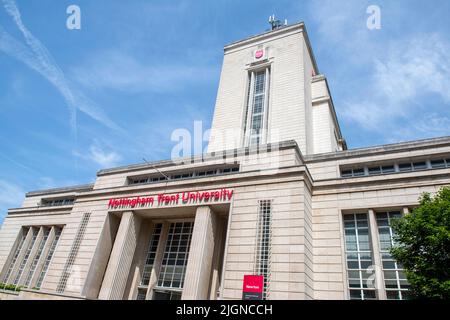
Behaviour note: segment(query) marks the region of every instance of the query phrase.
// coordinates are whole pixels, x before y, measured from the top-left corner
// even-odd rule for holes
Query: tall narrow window
[[[247,111],[245,117],[244,129],[245,131],[245,145],[248,146],[256,145],[264,143],[264,132],[266,129],[265,123],[267,122],[268,96],[268,92],[270,73],[269,67],[258,71],[253,71],[249,73],[249,82],[247,98]]]
[[[271,269],[271,223],[272,219],[271,214],[271,200],[259,200],[259,217],[257,229],[257,240],[255,258],[256,256],[255,270],[255,274],[264,276],[263,300],[267,299],[269,296],[269,292]]]
[[[32,228],[32,238],[25,253],[18,270],[14,281],[13,284],[16,285],[18,284],[23,272],[29,258],[35,242],[39,231],[40,230],[36,228]]]
[[[394,245],[393,236],[394,236],[392,228],[390,227],[392,219],[401,218],[401,213],[397,211],[394,212],[389,212],[377,213],[376,217],[380,247],[380,252],[381,258],[387,299],[406,299],[409,297],[408,292],[409,285],[406,278],[402,265],[395,261],[389,252],[390,248]]]
[[[46,257],[37,281],[35,286],[36,288],[40,288],[49,266],[56,248],[58,242],[61,234],[62,230],[61,228],[55,228],[55,236]]]
[[[345,244],[349,292],[350,292],[350,299],[362,300],[371,299],[376,299],[375,287],[370,287],[368,279],[373,274],[366,272],[368,268],[373,265],[372,252],[369,234],[368,218],[367,214],[346,214],[344,218]]]
[[[167,290],[166,293],[171,292],[168,296],[172,299],[177,299],[181,297],[181,291],[183,287],[191,239],[192,236],[193,222],[179,222],[175,223],[171,223],[168,234],[157,285],[160,290],[162,288]],[[155,299],[162,298],[163,293],[158,290],[155,290]]]
[[[29,230],[28,228],[24,228],[22,231],[22,236],[21,236],[18,244],[11,261],[9,265],[8,269],[4,277],[3,278],[3,282],[7,283],[10,276],[21,251],[26,238]]]
[[[152,271],[161,234],[162,229],[162,225],[163,224],[159,223],[154,225],[153,231],[150,240],[144,267],[140,284],[138,288],[137,300],[145,300]]]
[[[39,246],[36,252],[26,278],[24,285],[28,287],[31,281],[33,275],[35,271],[40,258],[45,245],[49,235],[50,229],[48,228],[43,228],[43,236],[39,244]]]

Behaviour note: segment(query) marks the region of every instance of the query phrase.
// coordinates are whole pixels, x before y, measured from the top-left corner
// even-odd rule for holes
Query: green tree
[[[392,256],[404,267],[408,281],[411,286],[410,290],[412,295],[418,298],[450,299],[450,279],[449,275],[450,267],[450,188],[444,187],[438,192],[434,198],[427,193],[423,194],[420,199],[420,206],[416,208],[409,214],[392,222],[392,228],[395,233],[394,238],[395,244],[391,251]]]

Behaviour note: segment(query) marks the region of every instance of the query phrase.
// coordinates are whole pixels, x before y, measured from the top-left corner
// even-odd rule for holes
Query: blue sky
[[[19,207],[26,191],[93,182],[96,171],[102,168],[141,162],[143,157],[149,160],[168,159],[175,143],[171,141],[171,133],[176,127],[192,130],[194,120],[203,121],[205,130],[210,127],[220,73],[224,45],[268,29],[267,16],[274,14],[291,22],[305,21],[320,71],[327,76],[344,136],[351,148],[440,136],[450,135],[450,42],[449,1],[363,1],[284,1],[196,1],[42,0],[38,1],[0,0],[0,224],[9,207]],[[73,3],[81,8],[81,30],[66,29],[66,8]],[[378,5],[381,9],[381,30],[369,30],[366,26],[368,5]]]

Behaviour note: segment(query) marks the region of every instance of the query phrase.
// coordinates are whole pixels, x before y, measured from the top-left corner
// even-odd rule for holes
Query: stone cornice
[[[353,149],[342,151],[321,154],[309,155],[304,156],[306,163],[318,162],[362,157],[377,155],[382,154],[394,153],[440,147],[443,146],[450,146],[450,136],[448,137],[443,137],[419,140],[377,146]]]

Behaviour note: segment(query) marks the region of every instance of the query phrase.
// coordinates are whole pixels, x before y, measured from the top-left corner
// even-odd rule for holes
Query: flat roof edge
[[[46,195],[62,193],[81,191],[91,191],[94,186],[93,182],[92,184],[87,184],[72,186],[66,187],[62,187],[47,189],[38,190],[27,192],[25,195],[25,197],[37,196],[42,195]]]
[[[304,22],[298,22],[290,25],[284,26],[283,26],[274,30],[270,30],[254,35],[248,37],[237,41],[232,42],[224,46],[224,51],[225,51],[244,45],[257,41],[261,40],[265,38],[274,36],[275,35],[280,34],[297,29],[297,28],[300,29],[304,28]]]
[[[427,147],[434,147],[440,145],[450,145],[450,136],[446,136],[442,137],[430,138],[424,139],[414,140],[389,144],[361,148],[351,149],[343,151],[311,155],[307,155],[304,157],[306,162],[320,161],[351,157],[362,156],[380,153],[388,152],[403,151],[420,148]]]
[[[225,155],[235,154],[240,155],[248,153],[253,153],[261,151],[277,149],[295,148],[302,158],[303,156],[295,140],[280,141],[282,142],[271,143],[259,146],[230,149],[203,154],[177,159],[176,161],[170,160],[162,160],[151,162],[130,165],[107,169],[103,169],[97,172],[97,176],[101,176],[111,174],[135,170],[151,169],[155,167],[159,168],[164,167],[187,164],[199,163],[222,158]]]

